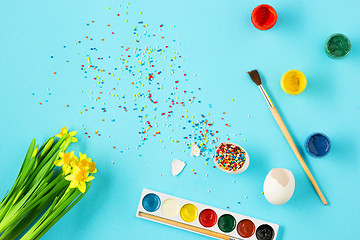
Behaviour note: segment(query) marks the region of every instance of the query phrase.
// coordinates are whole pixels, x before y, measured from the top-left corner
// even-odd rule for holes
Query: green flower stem
[[[9,215],[9,218],[3,221],[8,225],[5,225],[5,229],[18,221],[23,218],[33,209],[37,207],[43,203],[41,202],[48,200],[48,199],[52,200],[55,196],[59,195],[62,191],[68,187],[69,183],[69,182],[64,179],[64,177],[59,174],[49,185],[40,192],[36,194],[31,194],[31,196],[35,196],[36,195],[37,196],[29,200],[28,200],[23,206],[21,202],[21,208],[17,208],[12,211],[13,215]]]
[[[71,190],[65,192],[64,197],[59,201],[60,205],[56,208],[57,203],[57,199],[55,200],[51,206],[42,217],[38,221],[21,239],[22,240],[30,240],[35,239],[36,236],[41,233],[41,232],[47,225],[51,224],[51,221],[65,209],[67,205],[68,205],[78,196],[80,192],[78,191],[74,191],[77,189],[69,189]]]
[[[20,201],[15,204],[14,203],[3,219],[0,224],[0,232],[2,232],[12,224],[18,220],[18,213],[23,205],[34,192],[36,190],[34,185],[34,187],[31,190],[27,192],[27,194],[23,197],[22,197]]]
[[[87,190],[83,193],[82,193],[77,189],[72,189],[61,199],[59,201],[49,214],[47,216],[45,221],[41,222],[41,224],[37,226],[36,230],[32,232],[31,230],[27,233],[31,233],[31,234],[20,239],[21,240],[30,240],[34,239],[35,240],[39,239],[55,224],[73,207],[80,201],[90,188],[91,184],[90,181],[87,185]]]
[[[40,151],[38,151],[38,147],[35,148],[35,140],[32,141],[29,148],[17,178],[11,190],[3,199],[0,204],[0,234],[2,233],[1,237],[10,233],[3,233],[7,228],[16,226],[20,222],[35,208],[42,204],[41,203],[47,199],[52,199],[68,186],[68,183],[64,178],[59,185],[60,178],[55,177],[54,181],[49,184],[48,183],[52,177],[55,165],[52,163],[59,158],[59,152],[64,151],[65,152],[71,142],[71,138],[66,139],[66,134],[53,146],[54,137],[50,138],[40,147]]]
[[[70,143],[65,145],[66,148],[60,147],[62,144],[66,139],[66,135],[64,135],[52,148],[46,156],[39,164],[39,165],[35,170],[33,173],[33,177],[37,176],[38,172],[42,169],[43,169],[44,165],[49,162],[50,158],[52,158],[57,151],[59,151],[59,148],[63,150],[66,150]]]
[[[28,228],[49,205],[53,199],[49,197],[38,205],[38,206],[27,213],[26,217],[23,218],[18,224],[14,224],[9,227],[0,237],[0,240],[13,239],[15,239],[20,236],[20,234]]]
[[[56,183],[56,185],[52,188],[50,192],[45,193],[45,195],[39,199],[34,199],[32,205],[29,205],[26,210],[27,211],[31,210],[33,207],[39,205],[45,199],[52,199],[56,196],[59,196],[59,193],[61,196],[61,192],[69,186],[69,182],[64,179],[63,178],[60,182]]]
[[[78,197],[75,201],[60,214],[52,220],[50,224],[48,226],[44,227],[42,231],[35,239],[36,240],[40,239],[50,228],[54,225],[70,210],[83,198],[89,189],[91,184],[90,182],[86,185],[88,185],[86,191]]]
[[[0,231],[4,231],[7,228],[13,224],[15,224],[27,215],[29,211],[38,205],[43,201],[47,199],[52,199],[60,193],[64,189],[70,184],[63,177],[61,178],[55,178],[49,185],[42,187],[42,191],[36,192],[35,186],[17,203],[13,205],[11,209],[0,224]],[[46,188],[49,187],[51,188]]]
[[[11,205],[12,202],[14,198],[15,198],[14,193],[18,188],[19,183],[22,171],[25,167],[27,164],[28,160],[31,157],[34,150],[35,144],[35,139],[33,139],[30,145],[23,163],[18,175],[17,179],[16,179],[14,184],[9,193],[5,196],[1,202],[0,207],[0,223]]]
[[[65,183],[69,184],[68,183],[64,178],[62,174],[58,174],[56,178],[50,182],[47,186],[38,193],[32,201],[32,204],[28,206],[28,208],[32,208],[36,206],[42,199],[47,193],[54,190],[53,188],[62,188],[64,184]]]
[[[52,147],[54,142],[54,138],[56,137],[52,137],[50,138],[45,142],[43,146],[45,147],[43,149],[42,146],[39,150],[40,156],[39,155],[39,160],[41,160],[48,154]]]

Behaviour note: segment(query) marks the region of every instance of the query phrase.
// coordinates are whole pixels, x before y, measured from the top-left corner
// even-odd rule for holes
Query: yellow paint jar
[[[198,210],[196,206],[192,204],[188,203],[190,204],[185,204],[180,210],[180,215],[182,219],[186,222],[192,222],[196,220],[198,216]]]
[[[304,74],[301,72],[297,70],[290,70],[283,75],[281,79],[281,87],[283,91],[290,95],[295,95],[299,94],[305,90],[307,84],[307,80]]]

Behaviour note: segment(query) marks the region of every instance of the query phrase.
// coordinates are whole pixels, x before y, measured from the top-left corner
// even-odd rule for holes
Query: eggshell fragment
[[[295,188],[295,181],[294,176],[291,171],[281,168],[277,168],[271,170],[267,175],[264,182],[263,191],[266,199],[272,204],[276,205],[280,205],[284,204],[290,200],[294,192]]]
[[[198,156],[196,157],[200,156],[200,150],[196,143],[192,143],[191,146],[191,151],[190,156]]]
[[[185,162],[182,161],[177,159],[174,159],[171,164],[172,166],[172,175],[175,176],[181,173],[185,166],[186,165]]]

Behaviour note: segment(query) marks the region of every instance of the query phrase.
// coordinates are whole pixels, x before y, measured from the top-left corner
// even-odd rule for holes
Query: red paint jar
[[[217,216],[216,212],[210,209],[206,209],[202,211],[199,216],[199,221],[201,225],[208,228],[209,227],[211,227],[215,225],[217,221]]]
[[[266,30],[270,29],[276,24],[277,18],[277,14],[274,8],[269,5],[264,4],[257,6],[252,12],[251,16],[251,20],[253,24],[257,29],[262,30]]]

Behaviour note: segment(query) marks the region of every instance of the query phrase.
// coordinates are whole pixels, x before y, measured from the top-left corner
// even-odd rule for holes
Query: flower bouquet
[[[0,240],[10,240],[19,238],[22,240],[39,239],[76,204],[77,204],[90,188],[91,182],[94,178],[93,174],[97,172],[95,163],[85,154],[79,153],[79,158],[73,152],[65,152],[70,144],[77,141],[75,131],[69,132],[64,126],[60,133],[50,138],[40,147],[32,140],[18,175],[12,188],[5,195],[0,203]],[[61,167],[61,170],[56,169],[56,166]]]

